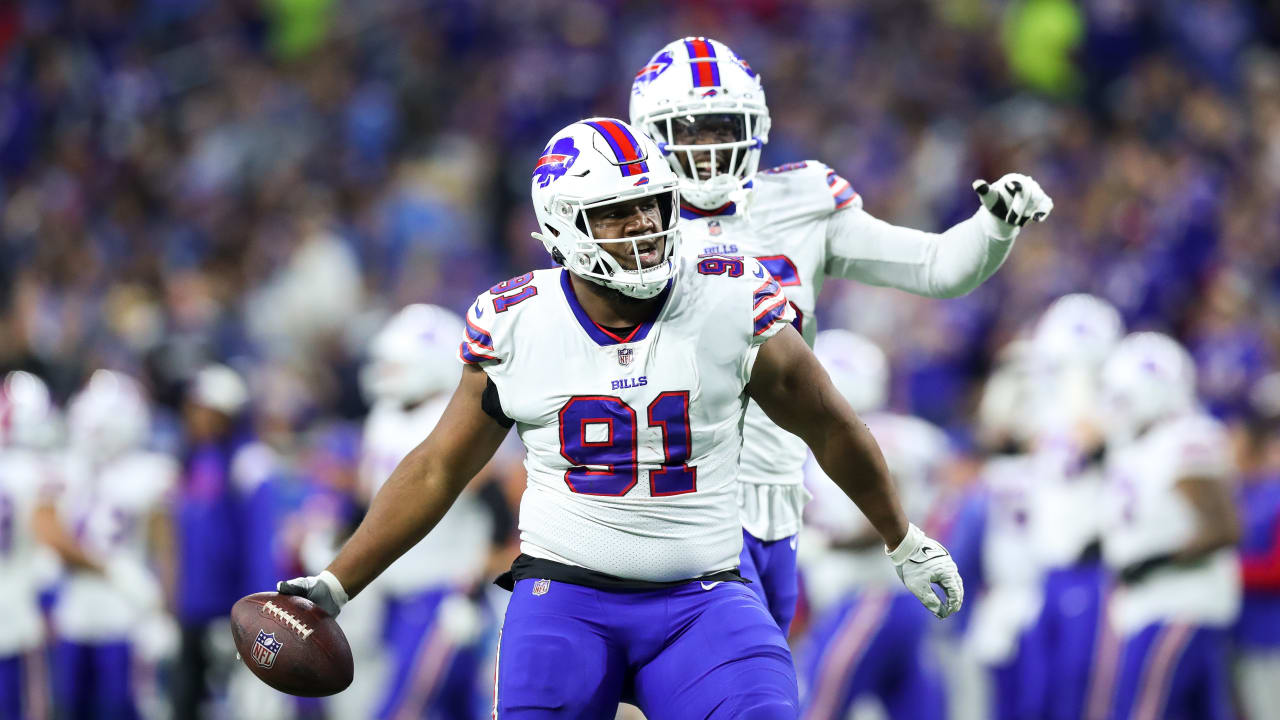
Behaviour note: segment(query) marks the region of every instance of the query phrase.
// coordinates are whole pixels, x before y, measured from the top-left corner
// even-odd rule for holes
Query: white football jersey
[[[491,518],[478,498],[471,491],[464,491],[432,531],[388,568],[376,581],[384,591],[394,595],[405,595],[442,585],[465,585],[474,582],[485,566],[492,526]],[[399,462],[433,430],[450,398],[446,394],[407,410],[397,401],[383,401],[374,405],[365,423],[360,468],[361,483],[373,493],[383,485]]]
[[[1101,513],[1097,512],[1102,502],[1103,473],[1096,462],[1087,462],[1083,455],[1085,451],[1070,431],[1044,434],[1038,441],[1033,457],[1035,483],[1032,489],[1031,508],[1033,544],[1041,565],[1046,568],[1064,567],[1076,562],[1087,547],[1099,540]]]
[[[41,642],[43,624],[37,600],[39,577],[37,554],[40,548],[35,541],[32,520],[35,509],[45,498],[52,481],[53,467],[48,459],[32,451],[16,448],[0,449],[0,589],[0,619],[0,657],[10,657],[35,647]]]
[[[519,509],[522,550],[527,554],[633,580],[674,581],[737,567],[742,534],[736,499],[747,385],[759,346],[795,317],[779,286],[762,264],[748,258],[709,257],[682,263],[665,294],[657,317],[620,337],[594,323],[578,303],[566,270],[539,270],[494,286],[467,313],[467,335],[460,351],[463,361],[481,365],[498,389],[504,413],[514,421],[526,449],[527,486]]]
[[[929,296],[950,296],[970,290],[998,268],[1012,247],[1012,240],[987,236],[980,213],[945,232],[946,237],[891,225],[864,212],[861,198],[846,180],[822,162],[807,161],[786,164],[756,174],[745,210],[732,203],[710,212],[687,206],[682,208],[683,253],[690,257],[706,254],[744,254],[758,258],[780,283],[796,315],[795,323],[811,346],[818,330],[814,312],[825,277],[836,276]],[[767,486],[768,490],[745,490],[741,523],[753,536],[765,540],[780,539],[799,532],[801,511],[807,498],[802,488],[807,450],[801,440],[775,426],[753,402],[747,412],[741,473],[743,482]]]
[[[158,582],[148,565],[148,524],[153,513],[163,509],[176,485],[180,469],[176,460],[169,456],[150,452],[134,452],[123,455],[99,468],[92,468],[85,458],[73,456],[67,462],[66,489],[59,508],[60,514],[85,552],[104,564],[127,568],[130,588],[123,588],[92,572],[78,571],[69,575],[59,594],[54,616],[61,635],[77,641],[96,642],[124,639],[134,630],[143,611],[139,598],[159,594]]]
[[[1223,426],[1207,415],[1189,415],[1157,424],[1136,440],[1108,454],[1103,549],[1107,565],[1117,569],[1183,548],[1197,533],[1197,514],[1176,486],[1179,481],[1189,478],[1229,481],[1233,466],[1229,439]],[[1115,596],[1112,607],[1112,619],[1123,633],[1132,633],[1153,622],[1173,618],[1197,624],[1225,627],[1238,615],[1241,591],[1237,555],[1233,549],[1222,549],[1194,565],[1159,568],[1138,583],[1125,586]]]
[[[888,412],[875,412],[861,416],[881,449],[905,512],[910,520],[922,524],[937,498],[939,471],[951,456],[950,443],[944,432],[930,423],[917,417]],[[817,553],[806,563],[806,589],[816,606],[824,606],[853,590],[882,589],[906,592],[881,544],[861,551],[828,550]],[[822,470],[811,454],[805,465],[805,483],[815,499],[805,510],[806,525],[833,543],[852,540],[874,533],[874,528],[853,502]]]

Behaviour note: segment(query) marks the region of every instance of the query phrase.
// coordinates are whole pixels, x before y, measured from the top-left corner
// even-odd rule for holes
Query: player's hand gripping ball
[[[306,598],[263,591],[236,601],[231,613],[234,642],[241,659],[256,676],[271,687],[291,695],[314,697],[331,695],[346,689],[353,680],[353,661],[348,641],[333,617]]]

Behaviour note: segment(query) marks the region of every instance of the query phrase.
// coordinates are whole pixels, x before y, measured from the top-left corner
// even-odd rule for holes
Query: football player
[[[1042,608],[1035,631],[1042,642],[1044,673],[1053,680],[1045,686],[1043,717],[1055,720],[1078,720],[1086,716],[1091,688],[1107,682],[1094,674],[1103,665],[1097,658],[1114,645],[1114,637],[1105,621],[1105,595],[1110,584],[1101,562],[1098,507],[1102,501],[1104,442],[1099,398],[1101,365],[1124,333],[1120,314],[1109,302],[1088,294],[1070,294],[1055,300],[1037,322],[1029,344],[1034,414],[1034,464],[1030,528],[1033,548],[1043,567]]]
[[[1110,616],[1124,644],[1108,675],[1115,677],[1111,718],[1193,718],[1207,720],[1233,717],[1226,632],[1240,610],[1241,588],[1235,545],[1240,532],[1231,494],[1233,463],[1225,427],[1196,408],[1194,363],[1184,348],[1167,335],[1143,331],[1125,337],[1106,360],[1101,377],[1108,438],[1103,557],[1124,587],[1111,596]]]
[[[878,449],[790,323],[795,316],[778,283],[760,262],[742,257],[681,258],[678,224],[679,182],[649,137],[619,120],[597,118],[574,123],[553,136],[534,168],[532,192],[540,238],[561,268],[534,271],[495,285],[468,309],[461,357],[466,366],[459,386],[432,433],[397,466],[357,531],[324,573],[280,583],[281,592],[306,595],[333,613],[432,528],[515,425],[527,451],[528,484],[519,509],[522,553],[502,581],[514,591],[499,640],[494,718],[599,718],[612,716],[625,694],[650,717],[796,718],[799,695],[791,656],[782,632],[737,570],[742,538],[735,502],[742,421],[749,396],[813,448],[819,463],[870,519],[907,586],[938,616],[951,615],[963,602],[960,579],[946,550],[906,520]]]
[[[0,698],[0,718],[39,718],[45,715],[46,696],[41,649],[44,641],[43,624],[38,598],[40,581],[38,568],[40,547],[35,542],[34,520],[37,509],[45,501],[56,482],[52,464],[46,453],[57,434],[57,416],[47,388],[39,377],[26,372],[12,372],[6,375],[0,389],[0,587],[5,588],[0,594]]]
[[[816,720],[840,720],[848,716],[851,706],[860,700],[875,699],[892,720],[947,716],[942,678],[926,643],[929,625],[881,555],[879,536],[858,509],[812,461],[806,463],[806,485],[816,499],[805,510],[806,524],[824,538],[826,547],[804,563],[807,593],[818,612],[803,667],[808,680],[804,717]],[[880,447],[908,516],[927,517],[937,493],[937,474],[950,457],[949,441],[941,430],[920,418],[885,411],[889,384],[888,359],[874,343],[846,330],[830,330],[817,334],[813,350],[830,376],[833,384],[865,422]]]
[[[491,522],[481,501],[470,491],[463,492],[431,533],[392,564],[374,584],[387,602],[384,624],[392,665],[378,718],[426,716],[470,720],[484,713],[476,704],[481,648],[476,646],[481,614],[465,593],[477,583],[488,554]],[[400,461],[435,428],[462,373],[457,357],[457,340],[463,333],[463,320],[454,313],[436,306],[416,304],[400,310],[373,339],[361,380],[365,392],[376,400],[364,427],[360,474],[364,500],[367,505]]]
[[[133,379],[113,371],[97,370],[68,406],[68,426],[71,447],[67,462],[66,487],[57,510],[64,527],[44,532],[70,572],[58,595],[53,617],[60,636],[53,655],[54,703],[60,717],[128,719],[138,713],[134,692],[132,636],[135,630],[164,612],[161,583],[152,571],[153,538],[163,536],[164,506],[177,478],[178,466],[174,458],[142,450],[150,429],[150,411],[141,389]]]
[[[993,183],[974,181],[981,204],[973,216],[938,235],[892,225],[862,210],[862,200],[851,184],[820,161],[793,162],[757,173],[763,148],[769,139],[770,117],[760,78],[746,62],[721,42],[697,36],[674,41],[659,50],[634,78],[630,104],[631,123],[655,138],[662,156],[679,176],[685,255],[742,254],[756,257],[785,289],[797,329],[810,344],[816,331],[815,303],[827,275],[939,298],[960,296],[974,289],[1001,267],[1024,223],[1046,219],[1054,204],[1033,179],[1012,173]],[[789,627],[797,598],[794,542],[807,496],[802,484],[805,447],[799,437],[782,432],[754,401],[748,408],[742,455],[740,501],[744,538],[741,567],[784,631]]]

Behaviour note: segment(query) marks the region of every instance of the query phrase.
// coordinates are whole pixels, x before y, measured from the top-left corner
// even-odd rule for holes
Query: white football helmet
[[[1123,322],[1119,312],[1110,302],[1089,294],[1075,293],[1060,297],[1051,304],[1038,321],[1032,340],[1032,349],[1038,360],[1069,364],[1080,363],[1096,368],[1101,364],[1123,336]]]
[[[1033,378],[1030,367],[1028,341],[1016,340],[1003,347],[997,354],[997,365],[986,382],[977,409],[977,430],[983,444],[990,448],[1001,448],[1009,442],[1025,445],[1032,439],[1035,427],[1034,418],[1036,410]]]
[[[107,461],[127,451],[140,448],[147,442],[151,424],[150,410],[143,389],[134,379],[121,373],[101,369],[94,372],[85,386],[71,400],[68,407],[68,428],[72,447],[99,462]]]
[[[590,118],[569,125],[551,138],[534,168],[532,179],[532,199],[540,230],[532,235],[544,244],[554,260],[581,277],[641,300],[660,294],[677,271],[679,255],[679,181],[662,159],[653,140],[618,119]],[[594,239],[586,216],[587,210],[652,196],[657,201],[662,217],[661,226],[656,232],[617,240]],[[614,257],[600,247],[601,242],[630,242],[638,270],[624,269]],[[663,255],[647,267],[641,260],[640,243],[664,241]]]
[[[58,435],[58,416],[46,384],[36,375],[23,371],[15,371],[7,374],[0,389],[0,444],[40,449],[47,448],[55,443]]]
[[[632,124],[645,130],[658,142],[658,147],[681,179],[682,198],[693,206],[712,211],[732,201],[743,199],[758,168],[762,149],[769,139],[770,119],[760,78],[749,65],[721,42],[701,37],[691,37],[671,42],[658,51],[636,75],[631,95],[630,116]],[[701,133],[722,134],[724,141],[701,144],[692,141]]]
[[[857,413],[873,412],[884,408],[887,403],[889,390],[889,364],[885,353],[874,343],[865,337],[846,330],[833,329],[819,332],[815,339],[814,352],[827,371],[835,387]]]
[[[1154,332],[1139,332],[1125,336],[1106,359],[1102,371],[1102,390],[1105,422],[1113,438],[1121,440],[1134,437],[1156,422],[1188,412],[1194,408],[1196,400],[1196,372],[1193,357],[1176,341],[1167,335]]]
[[[374,337],[369,348],[369,357],[360,374],[361,387],[370,401],[395,400],[407,405],[418,403],[438,393],[450,390],[458,384],[462,368],[457,359],[458,343],[464,332],[463,320],[451,311],[434,305],[411,304],[395,314]]]

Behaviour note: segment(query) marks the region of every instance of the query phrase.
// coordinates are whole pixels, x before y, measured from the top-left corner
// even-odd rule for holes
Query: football
[[[352,683],[354,668],[348,640],[334,619],[308,599],[271,592],[261,592],[241,598],[232,608],[231,616],[234,641],[240,658],[255,675],[268,685],[282,692],[298,696],[328,696],[343,690]]]

